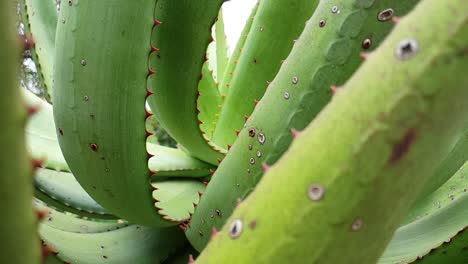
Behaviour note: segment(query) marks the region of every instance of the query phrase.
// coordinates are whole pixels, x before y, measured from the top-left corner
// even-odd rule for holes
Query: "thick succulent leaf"
[[[36,264],[40,263],[40,251],[38,238],[36,233],[37,219],[32,207],[33,190],[32,181],[32,163],[30,157],[28,156],[24,131],[24,126],[27,121],[27,108],[22,100],[18,82],[18,62],[20,55],[20,50],[15,19],[16,1],[0,1],[0,88],[1,92],[0,101],[0,146],[2,150],[0,157],[0,209],[2,216],[2,224],[0,228],[1,245],[0,250],[0,263],[21,263]]]
[[[468,88],[467,61],[468,29],[468,2],[461,0],[450,1],[424,0],[407,17],[401,18],[393,31],[346,83],[308,127],[299,133],[294,132],[295,138],[288,150],[267,172],[250,196],[237,207],[224,226],[197,259],[197,263],[226,263],[233,259],[240,263],[246,263],[255,258],[258,263],[347,263],[373,264],[377,262],[397,228],[416,200],[425,183],[435,172],[468,122]],[[374,8],[382,4],[399,4],[407,1],[323,1],[326,13],[341,10],[337,17],[344,15],[353,7]],[[219,167],[197,208],[216,199],[205,199],[220,168]],[[465,227],[468,211],[464,204],[463,209],[461,229]],[[380,8],[370,12],[369,17],[377,20]],[[190,224],[193,231],[207,230],[200,225],[193,226],[193,218]],[[309,25],[318,27],[320,23],[312,19]],[[224,178],[226,185],[235,183]],[[206,217],[205,226],[212,221]],[[333,5],[340,2],[339,10]],[[457,218],[455,214],[447,219]]]
[[[293,47],[295,41],[303,31],[306,21],[310,18],[318,4],[319,0],[303,0],[299,1],[282,0],[260,1],[252,26],[237,62],[232,79],[226,79],[230,83],[221,84],[229,86],[213,138],[214,142],[220,146],[225,148],[236,140],[237,136],[236,131],[240,131],[243,127],[247,117],[251,115],[258,101],[262,98],[268,86],[268,83],[272,81]]]
[[[391,20],[381,21],[377,19],[377,14],[391,7],[394,15],[402,16],[412,9],[418,0],[384,1],[364,1],[360,0],[346,1],[321,1],[317,10],[306,25],[305,30],[296,42],[290,54],[245,125],[226,157],[219,166],[211,180],[200,204],[196,209],[191,222],[191,229],[187,229],[187,235],[194,246],[199,250],[207,243],[208,237],[200,237],[198,230],[202,229],[204,233],[210,232],[213,227],[220,228],[233,210],[237,200],[242,199],[251,191],[263,176],[262,163],[272,164],[277,161],[288,147],[293,138],[291,129],[303,130],[332,98],[331,85],[342,85],[355,71],[363,61],[359,54],[364,51],[368,51],[378,46],[394,26]],[[277,0],[261,0],[260,5],[268,6],[277,4]],[[215,209],[222,210],[222,216],[215,218],[208,217]],[[364,48],[362,42],[372,36],[372,46]],[[311,0],[301,0],[294,3],[310,4]],[[263,34],[273,29],[265,28]],[[325,26],[320,22],[326,20]]]
[[[454,175],[463,165],[468,159],[468,124],[460,135],[457,141],[453,143],[453,147],[451,151],[440,165],[439,168],[433,176],[429,180],[425,185],[420,195],[420,199],[425,199],[427,195],[428,195],[435,191]]]
[[[67,207],[71,207],[79,211],[84,211],[93,214],[110,216],[109,212],[93,200],[79,184],[76,180],[72,173],[64,172],[60,172],[52,170],[39,168],[36,172],[35,179],[35,183],[36,187],[39,191],[63,204]]]
[[[134,225],[111,231],[91,234],[86,234],[67,232],[45,225],[41,225],[39,231],[40,236],[48,246],[52,247],[54,251],[58,253],[57,257],[64,261],[71,263],[89,264],[104,263],[111,263],[115,264],[130,263],[147,264],[160,263],[166,259],[179,248],[185,246],[185,240],[182,234],[178,228],[168,228],[160,229]]]
[[[383,255],[377,263],[382,264],[408,263],[427,256],[432,259],[432,251],[440,247],[444,247],[450,250],[451,242],[455,243],[453,246],[457,248],[454,253],[454,258],[458,261],[452,262],[446,260],[442,261],[444,258],[443,253],[436,252],[439,257],[439,262],[434,263],[468,263],[468,253],[466,250],[467,241],[468,215],[468,192],[464,192],[459,199],[458,199],[429,215],[399,228]],[[458,242],[464,241],[465,250]],[[431,263],[425,261],[421,261],[421,263]]]
[[[436,212],[442,208],[455,201],[458,199],[468,191],[468,162],[465,162],[465,165],[456,173],[443,185],[437,190],[421,199],[415,204],[410,212],[406,218],[404,222],[406,224]]]
[[[465,229],[461,231],[449,240],[446,241],[441,245],[430,252],[421,259],[415,261],[415,263],[430,264],[455,263],[468,263],[468,254],[467,250],[468,240],[468,227],[465,227]]]
[[[56,0],[21,0],[20,3],[22,8],[23,24],[24,22],[25,33],[31,35],[35,44],[32,53],[35,60],[39,75],[43,82],[45,90],[49,94],[46,96],[50,99],[52,93],[53,79],[53,72],[55,53],[55,38],[58,16],[57,5]]]
[[[182,222],[188,220],[193,213],[194,207],[199,201],[199,197],[205,189],[205,185],[196,180],[184,179],[172,179],[168,180],[162,180],[151,183],[155,189],[153,192],[153,197],[155,201],[155,206],[160,214],[164,216],[164,218],[171,221]]]
[[[221,108],[222,100],[218,87],[214,80],[210,71],[208,68],[207,63],[205,63],[202,69],[202,78],[199,84],[199,95],[197,101],[197,108],[199,112],[198,117],[200,124],[200,129],[207,140],[211,140],[215,129]]]
[[[227,39],[226,39],[224,22],[223,13],[223,9],[220,9],[218,16],[217,21],[214,28],[215,34],[216,56],[216,76],[215,80],[220,83],[227,66],[228,60],[228,52]]]
[[[109,219],[109,220],[86,217],[72,213],[68,211],[63,212],[55,209],[47,205],[41,201],[36,199],[34,204],[35,204],[35,209],[46,213],[46,215],[41,223],[43,225],[47,225],[53,228],[58,229],[64,231],[76,233],[97,233],[109,231],[118,229],[124,227],[128,225],[125,221],[121,220],[113,219]]]
[[[45,161],[44,162],[43,166],[50,169],[64,171],[70,171],[68,166],[63,156],[58,142],[57,133],[60,133],[56,128],[53,116],[52,106],[45,101],[39,98],[31,92],[25,89],[22,89],[24,97],[27,103],[38,110],[36,114],[32,116],[25,129],[29,151],[34,159]]]
[[[54,105],[54,115],[59,133],[59,142],[66,160],[78,181],[92,198],[112,213],[133,223],[159,227],[173,225],[161,217],[155,209],[151,195],[150,174],[148,167],[148,155],[146,151],[146,141],[145,120],[147,116],[145,106],[147,95],[148,57],[151,50],[150,42],[152,30],[155,26],[154,13],[156,6],[156,0],[132,1],[123,0],[103,1],[82,0],[69,2],[61,6],[59,21],[67,21],[58,25],[56,39],[56,49]]]
[[[229,60],[224,73],[218,73],[222,78],[218,82],[220,83],[219,88],[221,96],[224,98],[228,91],[229,85],[233,77],[233,74],[236,67],[243,48],[248,37],[250,31],[256,14],[258,10],[259,3],[257,3],[252,10],[250,15],[245,24],[238,41],[235,48],[234,47],[233,53]]]
[[[159,0],[155,11],[155,18],[158,22],[153,31],[151,42],[154,51],[150,54],[149,65],[151,74],[148,79],[148,87],[153,94],[148,99],[151,108],[161,125],[177,142],[185,147],[192,156],[213,164],[217,164],[217,159],[223,158],[222,150],[209,142],[204,138],[199,128],[199,121],[197,117],[196,101],[198,96],[198,89],[202,67],[206,60],[206,51],[211,38],[211,30],[223,1],[217,0],[183,1]]]
[[[185,152],[181,150],[158,145],[153,143],[147,142],[148,153],[154,156],[149,159],[148,164],[149,169],[158,177],[169,177],[173,176],[180,177],[178,176],[189,177],[202,177],[210,175],[210,170],[215,169],[215,167],[209,164],[199,160],[189,155]]]

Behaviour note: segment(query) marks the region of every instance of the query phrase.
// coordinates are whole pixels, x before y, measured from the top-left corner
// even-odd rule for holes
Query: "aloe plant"
[[[10,213],[2,235],[14,250],[2,249],[2,260],[21,263],[39,263],[40,236],[47,263],[169,263],[225,263],[387,263],[467,263],[467,183],[468,125],[467,90],[468,5],[467,1],[409,0],[311,0],[260,0],[253,9],[238,42],[228,59],[221,0],[176,1],[160,0],[128,1],[65,0],[21,0],[19,5],[27,46],[36,64],[46,98],[41,98],[18,86],[13,65],[20,60],[10,34],[16,29],[11,19],[14,9],[2,4],[2,53],[9,58],[2,67],[1,81],[5,91],[5,129],[1,147],[14,150],[15,162],[9,162],[10,154],[1,157],[1,194],[19,199],[0,201]],[[176,147],[162,145],[161,128],[178,143]],[[24,126],[25,111],[19,96],[36,111]],[[31,202],[34,187],[34,207],[42,219],[37,231]],[[28,159],[36,160],[33,184]]]

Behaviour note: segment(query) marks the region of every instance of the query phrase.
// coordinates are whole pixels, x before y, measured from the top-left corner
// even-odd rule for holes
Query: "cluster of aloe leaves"
[[[15,37],[15,0],[0,1],[0,54],[3,62],[0,69],[2,123],[1,146],[5,150],[0,159],[0,205],[6,221],[0,230],[3,244],[0,263],[224,263],[468,263],[468,74],[468,2],[464,0],[258,0],[233,51],[229,56],[224,30],[221,0],[100,0],[62,0],[57,7],[56,0],[21,0],[18,4],[24,29],[23,47],[32,53],[46,97],[41,98],[19,86],[15,65],[20,61],[19,43]],[[176,147],[162,145],[161,127],[178,143]]]

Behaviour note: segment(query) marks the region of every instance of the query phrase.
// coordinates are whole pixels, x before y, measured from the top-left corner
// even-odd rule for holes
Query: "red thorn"
[[[45,162],[44,160],[34,159],[32,159],[32,167],[35,168],[43,168],[43,166]]]
[[[270,168],[270,166],[268,164],[264,163],[262,163],[262,168],[263,172],[267,172]]]
[[[158,52],[159,50],[159,48],[155,47],[152,45],[151,46],[151,51],[154,52]]]
[[[333,84],[330,88],[331,93],[334,94],[337,92],[338,87],[334,85]]]
[[[256,106],[259,102],[259,100],[255,99],[254,98],[254,103]]]
[[[216,170],[211,169],[209,170],[211,175],[214,175],[215,171]],[[219,160],[218,159],[218,161],[219,161]]]
[[[293,128],[292,130],[291,128],[291,133],[294,138],[295,138],[301,134],[301,132]]]
[[[230,150],[232,146],[231,144],[228,144],[227,147],[228,150]]]
[[[223,160],[218,158],[217,160],[219,164],[222,162],[222,161]]]
[[[204,122],[200,120],[198,121],[199,125],[205,124],[204,123]]]
[[[206,186],[208,186],[208,181],[203,181],[202,183]]]
[[[393,18],[392,16],[392,21],[395,25],[396,24],[400,21],[400,17],[395,16]]]
[[[235,131],[237,136],[239,136],[240,131],[238,130]]]
[[[190,253],[189,256],[188,264],[194,264],[195,262],[195,261],[192,255]]]
[[[159,172],[157,171],[150,170],[150,173],[153,175],[157,174]],[[153,186],[155,190],[158,190],[158,188]]]
[[[194,202],[192,203],[195,208],[199,205],[198,204]]]
[[[154,133],[147,131],[146,132],[147,137],[154,135]]]
[[[247,121],[249,118],[249,116],[245,115],[244,116],[245,121]]]
[[[199,198],[200,197],[204,194],[202,192],[198,191]]]
[[[153,114],[149,111],[145,109],[146,116],[147,118],[151,116],[153,116]]]
[[[267,87],[269,87],[271,83],[270,81],[266,81]]]
[[[22,38],[23,48],[24,50],[28,50],[32,49],[35,45],[35,40],[33,38],[30,34],[26,35],[23,35]]]
[[[42,256],[44,260],[51,254],[57,255],[59,253],[55,251],[54,251],[52,247],[50,246],[43,246],[42,249]]]
[[[27,113],[30,117],[31,116],[37,113],[38,111],[39,113],[39,109],[40,107],[38,106],[28,106],[27,109]]]
[[[151,158],[155,156],[156,155],[150,154],[152,153],[147,153],[148,157]]]
[[[216,227],[214,227],[212,228],[211,239],[214,239],[218,233],[218,229],[217,231]]]
[[[148,69],[148,75],[151,75],[155,73],[156,72],[152,69]]]
[[[36,214],[38,221],[40,221],[44,219],[49,213],[48,211],[42,210],[38,210],[37,209]]]
[[[159,26],[162,22],[158,20],[155,19],[154,22],[153,26]]]
[[[146,98],[147,97],[148,97],[154,94],[154,92],[147,90]]]
[[[185,224],[181,224],[180,226],[179,224],[179,228],[184,231],[186,230],[186,225]]]
[[[362,60],[366,60],[368,57],[368,53],[364,52],[362,52],[361,51],[360,56]]]

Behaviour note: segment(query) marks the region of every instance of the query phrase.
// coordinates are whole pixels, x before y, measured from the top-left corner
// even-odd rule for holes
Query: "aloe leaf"
[[[410,212],[405,219],[404,224],[410,223],[426,216],[434,213],[456,200],[460,198],[463,194],[467,192],[468,188],[468,162],[464,162],[466,164],[445,183],[438,189],[432,193],[419,200],[415,204]]]
[[[242,50],[248,37],[250,31],[256,14],[257,14],[259,4],[258,1],[252,10],[250,15],[245,24],[238,41],[235,48],[234,47],[233,53],[229,60],[224,73],[217,73],[222,77],[219,81],[220,85],[219,86],[220,93],[224,99],[227,93],[230,83],[233,77],[234,71],[238,63],[239,58]]]
[[[39,232],[46,245],[52,247],[62,261],[73,263],[87,264],[104,263],[137,263],[145,264],[160,263],[166,259],[179,248],[183,247],[185,243],[183,235],[178,228],[166,228],[162,229],[152,228],[134,225],[111,231],[99,233],[85,234],[62,231],[46,225],[41,225]]]
[[[465,248],[468,240],[467,234],[468,222],[468,193],[463,193],[460,198],[429,215],[399,228],[378,263],[380,264],[409,263],[415,261],[418,263],[466,263],[468,260],[468,255]],[[447,249],[452,250],[451,247],[456,247],[450,255],[439,252]],[[431,261],[430,258],[437,258],[438,262]],[[419,262],[415,260],[423,259]],[[457,245],[450,245],[453,243]],[[448,258],[452,258],[452,261]]]
[[[75,214],[69,211],[59,211],[53,208],[40,200],[36,199],[34,204],[36,209],[41,211],[45,213],[45,217],[41,223],[41,225],[47,225],[53,228],[58,229],[64,231],[76,233],[97,233],[109,231],[118,229],[124,227],[128,225],[125,221],[116,219],[99,219]]]
[[[223,9],[220,9],[216,23],[214,28],[215,34],[216,56],[216,80],[218,83],[222,81],[221,78],[226,69],[228,62],[228,48],[227,41],[225,33],[225,28],[223,14]]]
[[[246,117],[250,116],[256,106],[255,102],[260,100],[268,87],[268,83],[272,81],[286,58],[293,47],[295,41],[304,29],[305,23],[313,13],[319,1],[315,0],[302,0],[298,1],[280,0],[264,0],[259,2],[259,6],[254,18],[250,31],[237,60],[232,79],[227,79],[228,83],[222,85],[229,86],[213,138],[213,142],[226,149],[228,144],[233,144],[236,138],[236,130],[242,130]]]
[[[210,175],[210,170],[214,169],[215,167],[211,165],[190,156],[183,151],[178,149],[161,146],[153,143],[147,143],[149,153],[154,156],[149,159],[148,165],[149,169],[153,172],[156,177],[182,177],[180,176],[189,177],[202,177]]]
[[[163,217],[169,221],[178,222],[183,222],[189,219],[194,210],[194,206],[199,203],[199,196],[205,189],[205,185],[196,180],[184,179],[171,179],[169,180],[161,180],[153,182],[153,186],[155,189],[153,192],[153,197],[155,201],[155,206],[158,210],[159,215],[160,213]]]
[[[420,200],[425,199],[429,195],[436,190],[441,186],[455,174],[463,165],[468,159],[468,127],[467,125],[458,138],[455,142],[451,151],[447,156],[442,162],[436,172],[425,185],[423,190],[420,195]]]
[[[414,0],[388,1],[370,1],[354,0],[352,1],[321,1],[315,13],[307,23],[305,29],[296,42],[290,54],[245,125],[226,157],[219,166],[212,178],[192,218],[191,227],[186,233],[193,246],[199,251],[206,245],[208,237],[199,237],[199,229],[204,233],[210,232],[213,227],[220,228],[234,209],[237,199],[244,199],[260,180],[263,174],[263,164],[272,164],[278,160],[293,140],[292,129],[301,130],[306,127],[332,98],[331,85],[342,85],[362,63],[361,53],[371,51],[380,44],[394,26],[391,20],[392,16],[402,16],[411,10],[418,1]],[[208,217],[217,209],[223,213],[215,218]],[[377,17],[381,13],[389,14],[383,21]],[[372,46],[362,45],[371,39]]]
[[[147,95],[148,57],[151,50],[150,41],[155,22],[154,12],[157,8],[155,0],[133,1],[120,0],[112,1],[102,1],[80,0],[61,5],[59,20],[66,23],[59,23],[56,37],[55,88],[53,96],[54,106],[54,116],[59,134],[59,142],[65,158],[77,180],[95,201],[114,214],[133,223],[162,227],[176,224],[164,220],[154,208],[150,180],[151,173],[148,168],[148,155],[146,151],[146,140],[145,121],[147,117],[145,106]]]
[[[48,99],[51,98],[53,82],[53,72],[55,53],[55,36],[58,17],[57,4],[55,0],[20,0],[24,25],[26,34],[30,34],[33,38],[34,46],[32,50],[32,54],[39,72],[40,79],[42,80]]]
[[[55,170],[66,171],[70,172],[70,170],[62,154],[58,141],[57,134],[61,131],[57,131],[53,117],[53,113],[52,106],[45,101],[39,98],[31,92],[25,89],[21,89],[23,96],[28,104],[38,109],[37,113],[33,116],[32,116],[25,129],[28,146],[29,151],[34,159],[40,160],[44,161],[43,167]]]
[[[213,79],[212,74],[205,63],[202,70],[202,78],[199,84],[199,95],[197,101],[197,108],[199,112],[198,117],[200,124],[200,129],[203,135],[207,140],[211,140],[216,126],[220,111],[220,107],[222,103],[222,99],[217,85]]]
[[[468,3],[463,0],[452,1],[424,0],[406,17],[400,19],[395,29],[335,95],[333,99],[306,129],[298,133],[285,155],[270,168],[250,196],[240,204],[224,226],[197,259],[197,263],[224,263],[235,258],[240,264],[255,258],[257,263],[342,263],[376,263],[397,228],[416,200],[425,183],[437,169],[438,165],[451,150],[451,144],[462,132],[468,121],[468,88],[468,75],[464,74],[468,66],[466,49],[468,42]],[[370,5],[373,1],[358,1],[354,5]]]
[[[217,164],[217,159],[224,157],[222,149],[207,141],[203,136],[199,128],[199,121],[197,117],[196,101],[198,96],[198,88],[203,65],[206,61],[206,50],[211,38],[211,30],[223,1],[219,0],[180,1],[159,0],[155,12],[155,18],[158,25],[154,27],[151,39],[153,50],[149,57],[150,75],[148,79],[149,91],[155,93],[147,98],[153,112],[162,126],[178,143],[182,145],[195,157],[212,164]],[[179,106],[177,111],[174,111],[174,106]]]
[[[71,173],[54,171],[47,169],[37,169],[35,177],[35,185],[38,190],[69,207],[82,211],[88,212],[92,214],[109,215],[108,211],[94,201],[79,184]]]
[[[3,93],[0,97],[0,123],[3,127],[0,131],[0,145],[2,149],[0,160],[0,207],[3,223],[0,227],[2,246],[0,250],[0,263],[27,263],[36,264],[40,263],[40,244],[36,233],[37,217],[33,210],[31,201],[33,197],[32,177],[33,163],[27,153],[24,131],[24,126],[27,121],[27,112],[33,113],[35,109],[31,106],[28,110],[22,100],[18,82],[18,63],[20,59],[20,53],[14,17],[15,13],[15,1],[0,1],[0,57],[2,61],[0,68],[0,89]]]

